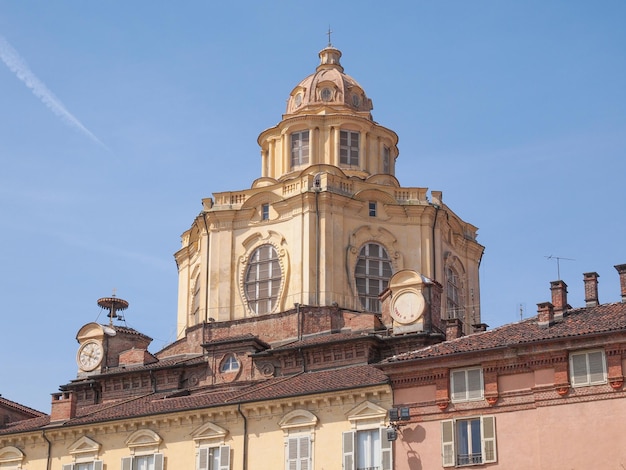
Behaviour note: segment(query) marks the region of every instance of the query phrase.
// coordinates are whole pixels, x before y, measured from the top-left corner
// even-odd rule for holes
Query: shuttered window
[[[311,455],[311,440],[309,435],[301,435],[299,436],[292,436],[287,439],[286,444],[286,470],[312,470]]]
[[[216,446],[212,447],[206,446],[200,447],[198,455],[198,470],[230,470],[230,446],[226,445]]]
[[[155,454],[126,457],[122,458],[122,462],[121,466],[122,470],[163,470],[163,463],[164,461],[163,454],[157,453]]]
[[[446,420],[441,422],[442,467],[480,465],[497,461],[495,420],[494,415],[455,420]]]
[[[356,431],[348,431],[343,433],[343,470],[392,470],[393,466],[392,455],[392,443],[387,438],[387,429],[383,427]]]
[[[462,369],[451,371],[451,388],[452,392],[451,397],[453,402],[457,402],[477,400],[483,399],[484,393],[482,369],[480,368],[470,368],[466,369]]]
[[[602,350],[579,352],[570,354],[570,367],[571,381],[573,386],[586,386],[599,384],[603,384],[607,382],[605,354]]]

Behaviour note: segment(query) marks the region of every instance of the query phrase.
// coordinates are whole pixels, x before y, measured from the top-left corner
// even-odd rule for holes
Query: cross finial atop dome
[[[330,24],[327,32],[328,38],[328,46],[326,47],[332,47],[331,38],[332,30],[330,28]]]

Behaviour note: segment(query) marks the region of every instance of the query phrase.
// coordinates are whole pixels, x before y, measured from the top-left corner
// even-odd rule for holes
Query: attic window
[[[262,204],[262,212],[261,216],[262,220],[269,220],[269,204]]]
[[[233,372],[238,371],[240,367],[239,363],[236,358],[233,354],[229,354],[225,359],[222,364],[220,369],[222,373],[229,372]]]

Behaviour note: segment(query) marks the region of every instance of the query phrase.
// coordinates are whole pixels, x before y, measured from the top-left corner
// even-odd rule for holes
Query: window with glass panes
[[[271,312],[276,304],[280,287],[282,276],[281,268],[275,248],[271,245],[267,244],[259,247],[255,250],[250,258],[249,264],[246,272],[244,284],[245,293],[250,309],[257,314],[262,314]]]
[[[340,163],[344,165],[357,166],[359,165],[359,138],[360,136],[358,132],[348,131],[340,131]]]
[[[294,167],[310,163],[309,162],[309,130],[304,130],[306,131],[295,132],[291,134],[291,166]]]
[[[356,263],[355,276],[357,290],[360,302],[362,306],[365,310],[377,313],[381,311],[381,305],[378,297],[381,292],[387,288],[389,280],[392,274],[392,269],[390,259],[386,251],[381,245],[374,243],[368,243],[361,249]]]
[[[463,314],[462,297],[461,282],[458,274],[454,268],[450,267],[446,267],[446,286],[447,308],[447,312],[448,318],[454,318],[463,319],[464,315]]]
[[[446,420],[441,422],[442,449],[442,463],[444,467],[480,465],[497,461],[496,445],[495,416],[483,416],[454,420]]]

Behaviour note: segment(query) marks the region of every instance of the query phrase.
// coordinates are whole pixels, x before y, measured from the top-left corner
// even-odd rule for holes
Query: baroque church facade
[[[510,469],[621,468],[626,459],[617,437],[626,416],[624,380],[626,365],[626,265],[618,265],[622,302],[599,304],[597,273],[584,273],[586,306],[574,309],[567,303],[567,287],[562,280],[551,283],[552,301],[538,304],[538,316],[488,331],[480,316],[479,266],[483,252],[474,226],[462,220],[443,201],[441,192],[402,186],[396,177],[398,135],[372,120],[372,100],[340,64],[341,52],[330,45],[319,53],[320,65],[289,93],[286,112],[278,124],[260,133],[261,175],[248,189],[215,194],[203,200],[203,209],[182,236],[182,247],[174,254],[178,271],[177,339],[156,353],[149,350],[152,338],[119,322],[129,303],[114,296],[97,301],[108,313],[108,324],[89,322],[77,330],[77,376],[53,393],[50,415],[0,399],[0,470],[321,470],[408,470],[473,466]]]
[[[445,340],[444,318],[457,318],[467,331],[480,323],[479,265],[484,248],[476,241],[477,228],[458,217],[442,200],[442,192],[419,187],[402,187],[396,177],[398,135],[372,120],[372,100],[340,64],[341,52],[330,45],[320,52],[317,69],[293,88],[280,123],[260,133],[261,173],[249,189],[216,194],[203,200],[203,209],[182,236],[182,248],[174,255],[179,274],[176,342],[155,353],[148,352],[151,337],[116,323],[117,313],[129,304],[114,297],[98,301],[109,313],[109,324],[88,323],[78,330],[77,377],[53,394],[51,414],[13,423],[0,430],[0,468],[79,470],[227,469],[278,468],[393,468],[392,442],[386,437],[393,397],[387,376],[373,364],[393,355]]]

